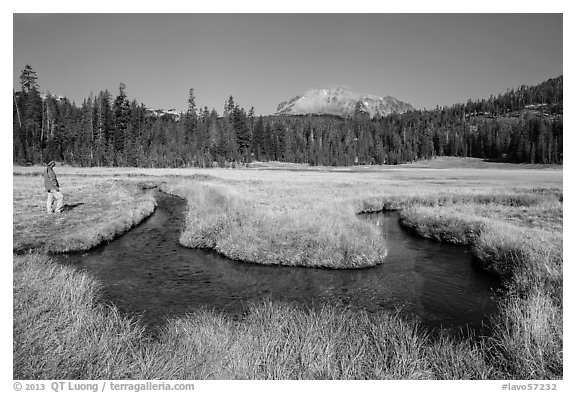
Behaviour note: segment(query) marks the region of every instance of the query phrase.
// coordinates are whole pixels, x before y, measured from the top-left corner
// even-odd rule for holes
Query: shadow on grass
[[[65,212],[70,211],[74,209],[79,206],[84,205],[84,203],[78,203],[74,204],[65,204],[62,209],[62,212]]]

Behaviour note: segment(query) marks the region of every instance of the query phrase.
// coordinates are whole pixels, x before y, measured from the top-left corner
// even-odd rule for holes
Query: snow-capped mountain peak
[[[368,94],[362,94],[356,93],[339,86],[328,89],[315,89],[306,91],[303,95],[294,97],[289,100],[279,104],[276,114],[294,115],[301,114],[326,114],[337,115],[347,117],[352,116],[358,110],[368,114],[372,117],[385,116],[392,113],[403,113],[414,109],[411,105],[389,96],[384,97]]]

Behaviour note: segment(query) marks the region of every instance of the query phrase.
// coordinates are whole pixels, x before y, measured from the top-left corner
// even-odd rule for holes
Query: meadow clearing
[[[250,168],[232,169],[55,168],[69,209],[64,215],[47,216],[40,167],[14,167],[13,245],[14,257],[14,379],[233,379],[237,378],[342,379],[557,379],[563,377],[562,288],[563,168],[489,163],[478,160],[446,158],[399,166],[328,168],[281,164],[253,164]],[[49,253],[88,249],[121,234],[153,212],[155,202],[147,189],[154,186],[187,199],[189,208],[180,242],[189,247],[210,248],[232,258],[253,263],[336,268],[360,268],[386,262],[386,247],[378,230],[355,215],[360,212],[398,209],[403,225],[423,236],[470,246],[484,268],[503,277],[506,289],[490,336],[472,340],[430,336],[413,321],[406,321],[394,314],[370,314],[327,305],[320,310],[304,310],[296,305],[273,302],[254,303],[241,321],[213,311],[200,311],[168,322],[159,336],[149,337],[145,328],[99,300],[101,284],[91,275],[51,262]]]

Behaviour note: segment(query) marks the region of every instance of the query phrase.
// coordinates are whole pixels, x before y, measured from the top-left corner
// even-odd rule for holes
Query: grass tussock
[[[303,310],[291,304],[264,302],[250,306],[244,319],[240,321],[233,321],[212,313],[197,313],[187,318],[171,322],[156,347],[164,354],[166,350],[176,354],[165,362],[156,363],[162,370],[149,369],[149,376],[160,373],[179,379],[361,379],[452,379],[456,378],[479,379],[488,376],[491,370],[473,344],[458,344],[445,338],[431,346],[427,337],[412,323],[407,322],[392,314],[369,315],[365,312],[329,305],[317,310]],[[450,359],[443,362],[437,361],[440,356],[446,356]],[[437,351],[443,347],[442,355]]]
[[[505,300],[502,306],[503,312],[499,315],[492,341],[493,362],[505,371],[507,375],[518,376],[524,376],[524,379],[563,379],[563,334],[562,327],[563,321],[562,310],[548,294],[538,289],[531,292],[525,297],[514,296]]]
[[[371,266],[384,262],[387,250],[385,242],[377,228],[357,218],[352,210],[346,209],[335,210],[329,207],[301,209],[271,209],[260,206],[239,196],[232,190],[228,188],[189,182],[184,182],[168,190],[186,198],[189,205],[186,228],[181,237],[181,243],[186,246],[197,248],[211,248],[233,259],[263,264],[276,264],[294,266],[342,268],[355,268]]]
[[[128,379],[137,373],[131,355],[141,343],[143,336],[143,328],[119,314],[116,308],[104,306],[99,302],[100,288],[96,281],[87,274],[77,272],[70,267],[56,265],[46,256],[35,254],[14,257],[14,329],[14,379]]]

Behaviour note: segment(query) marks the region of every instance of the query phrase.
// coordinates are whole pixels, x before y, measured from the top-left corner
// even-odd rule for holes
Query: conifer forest
[[[234,101],[234,97],[223,98],[223,112],[197,105],[194,90],[190,87],[187,110],[183,113],[153,109],[128,96],[128,87],[121,83],[115,93],[105,90],[87,97],[79,105],[63,97],[42,93],[38,76],[28,64],[20,74],[20,91],[13,91],[13,162],[23,165],[37,164],[52,160],[78,166],[189,167],[234,166],[257,161],[279,161],[328,166],[341,166],[403,163],[440,156],[474,157],[492,160],[520,163],[561,164],[563,159],[563,76],[550,79],[536,86],[511,87],[497,96],[428,110],[417,110],[373,119],[359,110],[349,119],[330,115],[278,115],[256,116],[254,107],[247,110]]]

